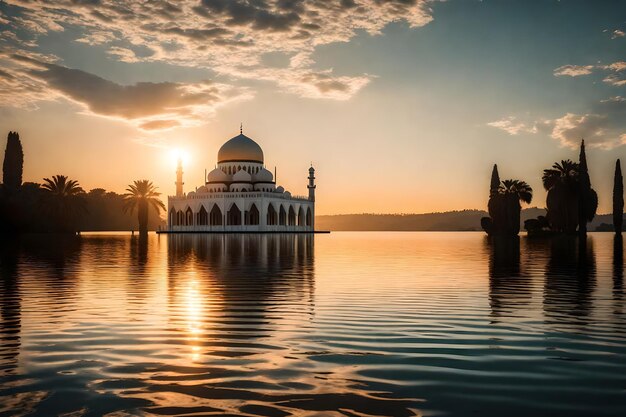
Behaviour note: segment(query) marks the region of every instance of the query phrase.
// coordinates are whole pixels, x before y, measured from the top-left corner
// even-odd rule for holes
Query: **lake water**
[[[623,278],[623,246],[609,233],[591,233],[582,249],[574,239],[542,240],[526,239],[491,242],[481,233],[378,233],[356,232],[325,235],[150,235],[147,241],[128,235],[84,235],[78,239],[23,238],[19,244],[2,243],[0,292],[0,415],[75,416],[125,415],[366,416],[450,415],[455,416],[626,416],[626,300]]]

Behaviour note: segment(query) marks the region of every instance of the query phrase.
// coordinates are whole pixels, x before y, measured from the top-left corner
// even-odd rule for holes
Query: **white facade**
[[[204,185],[186,194],[183,192],[182,169],[180,165],[177,172],[177,196],[168,196],[168,231],[175,232],[314,232],[315,188],[313,166],[309,170],[308,196],[293,196],[281,186],[276,187],[272,173],[264,167],[263,153],[259,145],[251,139],[241,133],[225,143],[219,150],[217,167],[208,174]]]

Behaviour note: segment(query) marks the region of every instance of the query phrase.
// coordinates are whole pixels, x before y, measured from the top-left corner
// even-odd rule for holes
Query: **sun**
[[[187,165],[189,162],[191,158],[189,152],[183,149],[179,148],[171,148],[169,151],[169,158],[168,158],[173,164],[177,164],[179,159],[181,159],[183,164],[183,165]]]

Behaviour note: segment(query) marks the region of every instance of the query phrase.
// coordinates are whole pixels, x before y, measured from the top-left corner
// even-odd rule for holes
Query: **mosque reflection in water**
[[[296,324],[303,325],[314,316],[314,287],[313,237],[309,235],[264,235],[260,234],[242,235],[171,235],[167,237],[168,264],[167,269],[170,326],[188,330],[190,343],[194,344],[196,359],[200,353],[218,356],[246,356],[258,353],[255,346],[246,341],[270,336],[277,329],[287,333]]]

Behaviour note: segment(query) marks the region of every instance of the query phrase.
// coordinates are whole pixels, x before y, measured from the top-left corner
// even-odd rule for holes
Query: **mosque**
[[[168,196],[168,224],[167,228],[169,232],[313,232],[315,213],[315,171],[313,167],[309,167],[308,186],[308,196],[296,196],[276,185],[274,175],[264,167],[264,155],[260,146],[252,139],[244,135],[240,128],[240,134],[227,141],[219,150],[217,158],[217,167],[206,175],[204,185],[185,194],[183,190],[183,178],[182,161],[178,161],[176,188],[176,196]]]

